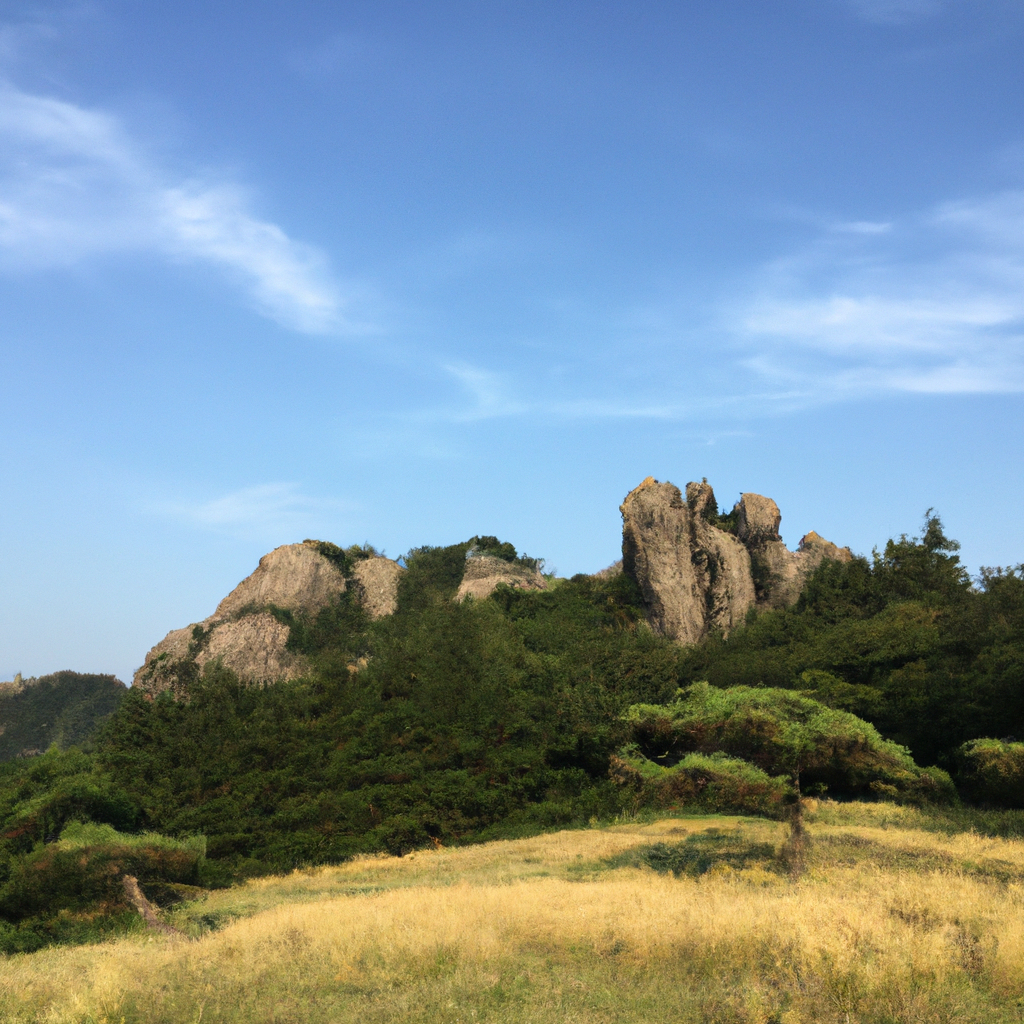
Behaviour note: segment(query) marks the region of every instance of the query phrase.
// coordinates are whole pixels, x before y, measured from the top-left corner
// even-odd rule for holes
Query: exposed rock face
[[[823,560],[849,561],[853,555],[848,547],[840,548],[812,531],[799,541],[798,551],[789,551],[781,540],[763,542],[760,548],[752,547],[753,555],[756,561],[759,552],[769,573],[767,593],[760,602],[763,606],[776,608],[790,605],[796,602],[807,579]]]
[[[490,595],[499,584],[506,584],[517,589],[540,590],[546,589],[547,583],[539,571],[489,555],[478,555],[467,559],[463,578],[456,595],[458,601],[470,596],[476,599],[483,599]]]
[[[196,664],[201,670],[208,661],[221,660],[223,664],[235,671],[240,678],[250,682],[268,683],[296,677],[302,673],[306,667],[304,660],[286,649],[290,628],[268,612],[258,612],[215,625],[212,629],[208,642],[196,656]]]
[[[399,579],[404,571],[395,561],[384,557],[373,557],[358,561],[353,569],[352,582],[362,605],[370,618],[375,619],[391,614],[396,610]]]
[[[158,693],[169,688],[178,691],[180,669],[181,665],[190,661],[190,646],[195,629],[204,632],[209,619],[201,623],[171,631],[155,646],[147,654],[143,665],[135,672],[132,685],[152,694]],[[192,655],[197,652],[193,648]]]
[[[677,486],[647,478],[623,501],[623,567],[637,582],[647,602],[649,622],[657,632],[683,643],[695,643],[715,628],[727,633],[743,621],[751,607],[780,607],[795,602],[808,576],[825,557],[846,561],[853,557],[848,548],[841,549],[813,533],[807,535],[796,552],[788,551],[778,533],[782,517],[774,500],[760,495],[745,493],[734,510],[735,534],[722,527],[712,488],[706,482],[688,484],[685,501]]]
[[[677,486],[669,483],[659,483],[649,476],[626,497],[620,510],[623,517],[623,570],[636,580],[647,602],[649,621],[657,633],[686,642],[693,642],[705,632],[706,602],[698,587],[697,572],[692,559],[693,535],[691,515]]]
[[[335,597],[346,590],[346,580],[339,568],[319,552],[315,542],[280,546],[261,558],[257,569],[219,603],[212,620],[224,620],[247,608],[260,608],[271,605],[297,612],[315,613],[325,606]]]
[[[290,627],[273,614],[271,607],[299,615],[313,616],[352,587],[372,619],[394,612],[401,566],[387,558],[375,557],[356,561],[348,578],[332,560],[324,556],[317,541],[279,547],[261,558],[257,569],[221,601],[213,615],[199,623],[171,632],[147,654],[144,665],[136,672],[133,685],[153,694],[169,688],[180,694],[186,690],[189,680],[199,675],[208,662],[219,660],[246,682],[265,683],[295,678],[309,668],[302,656],[286,650]]]

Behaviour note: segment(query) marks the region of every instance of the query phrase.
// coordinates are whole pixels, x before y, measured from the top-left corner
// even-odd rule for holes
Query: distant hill
[[[45,676],[24,680],[18,677],[12,682],[0,683],[0,762],[41,753],[54,743],[63,748],[83,743],[93,735],[101,722],[112,714],[127,691],[126,685],[112,675],[86,674],[69,671],[62,671]]]

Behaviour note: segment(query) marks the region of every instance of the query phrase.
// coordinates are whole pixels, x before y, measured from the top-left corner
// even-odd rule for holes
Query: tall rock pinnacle
[[[778,532],[782,517],[773,499],[746,492],[729,516],[720,516],[713,490],[707,482],[687,484],[685,499],[677,486],[648,478],[627,495],[620,509],[623,519],[623,569],[636,580],[647,603],[649,622],[656,632],[683,643],[695,643],[716,628],[726,633],[742,622],[751,608],[781,607],[795,602],[807,578],[825,557],[845,562],[853,557],[848,548],[840,548],[812,532],[803,539],[797,552],[787,550]]]

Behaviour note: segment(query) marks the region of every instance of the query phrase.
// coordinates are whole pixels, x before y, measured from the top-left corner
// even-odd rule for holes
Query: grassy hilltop
[[[820,804],[806,816],[813,843],[806,873],[795,883],[778,859],[786,827],[760,818],[693,817],[635,822],[454,849],[432,848],[399,858],[382,855],[257,880],[185,903],[168,915],[180,937],[135,933],[100,947],[59,947],[7,961],[0,975],[0,1018],[13,1024],[41,1020],[57,1024],[178,1024],[187,1020],[221,1024],[382,1022],[544,1024],[649,1021],[712,1024],[796,1024],[800,1022],[1019,1021],[1024,1003],[1024,842],[928,831],[935,823],[919,811],[886,804]]]

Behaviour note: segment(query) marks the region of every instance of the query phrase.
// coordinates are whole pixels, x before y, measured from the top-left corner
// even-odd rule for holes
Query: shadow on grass
[[[602,865],[608,868],[647,866],[661,873],[671,873],[676,876],[700,877],[721,864],[736,870],[754,867],[780,873],[786,871],[772,843],[752,842],[732,830],[725,832],[715,828],[692,834],[680,843],[658,843],[629,850],[608,859]]]

